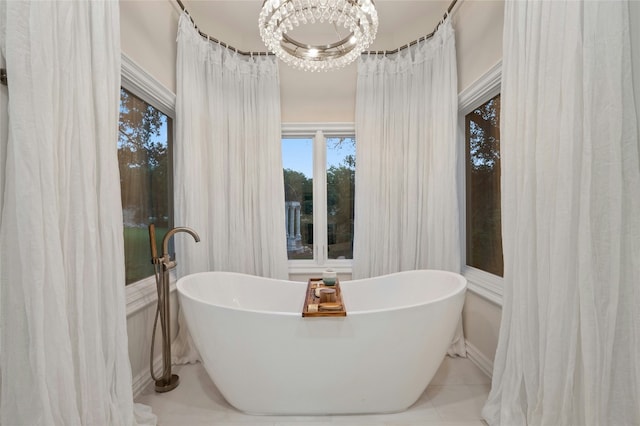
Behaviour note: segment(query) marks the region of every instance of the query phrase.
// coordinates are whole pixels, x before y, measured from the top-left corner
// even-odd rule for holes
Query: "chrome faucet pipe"
[[[168,247],[169,239],[175,234],[179,232],[184,232],[189,233],[193,237],[196,242],[200,241],[199,235],[193,230],[187,227],[176,227],[169,230],[165,235],[162,242],[163,250],[163,258],[168,258],[169,254],[168,251]]]
[[[162,242],[163,250],[163,255],[161,259],[157,255],[155,235],[155,227],[151,224],[149,230],[151,247],[152,261],[156,269],[156,279],[158,295],[158,302],[152,338],[152,344],[150,358],[151,377],[155,380],[155,388],[156,392],[167,392],[178,386],[179,382],[179,377],[171,372],[171,344],[170,339],[171,335],[170,326],[170,278],[169,274],[170,270],[176,266],[176,261],[172,261],[168,252],[168,244],[171,237],[178,232],[186,232],[193,236],[196,242],[200,242],[200,238],[196,232],[189,228],[185,227],[178,227],[170,229],[165,235]],[[153,351],[155,336],[156,324],[159,316],[163,336],[162,346],[163,369],[160,377],[155,377],[153,370]],[[158,271],[160,263],[162,266],[162,273]]]

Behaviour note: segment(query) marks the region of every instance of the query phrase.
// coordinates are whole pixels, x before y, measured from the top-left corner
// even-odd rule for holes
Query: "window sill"
[[[157,291],[155,277],[151,276],[126,286],[126,301],[127,317],[129,317],[157,302]],[[170,271],[170,292],[174,292],[176,289],[176,276],[175,271]]]
[[[462,274],[468,281],[468,289],[474,293],[499,306],[502,307],[503,295],[503,278],[469,266],[464,266]]]
[[[307,274],[315,274],[319,276],[327,269],[331,269],[340,274],[351,274],[352,270],[352,261],[348,260],[328,262],[322,265],[319,265],[311,260],[309,261],[289,261],[288,266],[288,271],[290,275]]]

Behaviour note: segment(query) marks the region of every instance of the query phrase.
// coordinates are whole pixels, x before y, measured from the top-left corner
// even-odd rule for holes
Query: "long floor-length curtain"
[[[630,37],[631,18],[629,2],[583,2],[565,1],[543,2],[518,0],[506,2],[505,13],[501,127],[502,197],[505,294],[499,343],[496,355],[492,389],[483,413],[490,425],[640,425],[640,232],[640,164],[638,130],[639,87],[633,80],[632,57],[640,52],[639,40]]]
[[[177,129],[175,155],[176,223],[192,227],[203,237],[202,245],[181,244],[179,264],[183,265],[180,274],[212,270],[225,270],[276,278],[288,277],[285,234],[283,178],[281,152],[280,94],[277,62],[274,56],[245,57],[201,37],[190,22],[188,15],[183,14],[180,19],[178,39],[176,119]]]
[[[356,128],[357,146],[354,253],[353,278],[363,278],[412,269],[439,269],[460,272],[461,263],[459,224],[457,121],[458,111],[456,55],[454,30],[448,17],[431,39],[393,56],[363,55],[359,62],[356,101]],[[450,353],[465,354],[461,326]]]
[[[187,16],[183,14],[180,19],[178,37],[176,119],[177,127],[175,154],[175,206],[176,224],[193,227],[203,239],[199,245],[181,238],[176,241],[179,275],[210,270],[223,270],[284,279],[288,278],[285,232],[284,200],[281,149],[280,93],[277,60],[272,56],[245,57],[200,37]],[[188,361],[183,348],[176,348],[177,360]],[[182,346],[185,334],[181,332],[176,345]]]
[[[2,214],[3,204],[4,184],[5,176],[8,139],[8,90],[6,86],[0,84],[0,230],[2,227]],[[0,19],[0,68],[6,68],[4,57],[5,49],[4,37],[3,20]],[[2,292],[0,287],[0,358],[2,353],[2,329],[3,325],[1,320],[2,316]],[[2,372],[2,364],[0,360],[0,388],[1,390]],[[0,260],[0,280],[2,276],[2,263]],[[4,13],[0,10],[0,16]],[[0,286],[2,285],[2,281],[0,281]]]
[[[2,218],[1,211],[2,213],[4,188],[6,163],[7,157],[6,153],[8,141],[8,87],[0,84],[0,225],[1,227]],[[0,68],[6,68],[3,55],[5,50],[3,46],[0,46]],[[0,26],[0,34],[4,34],[2,29]],[[0,310],[2,305],[0,301]],[[0,321],[0,330],[2,325]]]
[[[117,156],[117,135],[120,71],[119,7],[117,1],[90,2],[5,2],[0,9],[3,54],[8,72],[8,142],[2,158],[4,188],[0,227],[1,309],[1,371],[0,424],[11,425],[135,425],[126,323],[122,214]]]

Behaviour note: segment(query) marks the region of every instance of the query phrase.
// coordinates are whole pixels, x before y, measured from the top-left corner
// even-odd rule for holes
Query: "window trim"
[[[502,307],[504,278],[470,266],[466,265],[466,202],[466,188],[465,179],[460,179],[460,201],[461,211],[465,213],[460,216],[461,257],[463,261],[462,273],[468,281],[468,288],[476,294]],[[459,143],[464,153],[466,144],[465,119],[466,115],[484,103],[501,93],[502,61],[499,61],[484,74],[468,87],[459,93],[458,100],[459,113],[458,117],[459,129]],[[464,156],[460,156],[459,167],[461,176],[465,176],[466,172]]]
[[[159,110],[166,115],[174,120],[173,133],[173,139],[175,142],[175,111],[176,95],[164,86],[145,70],[122,52],[121,59],[121,86]],[[127,318],[157,301],[156,278],[152,275],[143,279],[125,286]],[[175,285],[176,277],[174,272],[171,276],[170,292],[175,291]],[[169,200],[172,209],[173,200]],[[169,154],[172,159],[171,150]]]
[[[175,115],[176,95],[168,89],[135,62],[123,53],[121,57],[121,85],[132,93],[161,111],[161,112],[175,120]]]
[[[320,273],[326,269],[330,268],[341,274],[350,274],[352,270],[353,259],[328,259],[327,228],[326,206],[327,202],[326,185],[326,138],[345,136],[355,137],[355,123],[282,123],[281,132],[281,138],[287,138],[304,137],[313,139],[313,194],[314,206],[324,206],[322,215],[314,207],[314,236],[313,259],[295,260],[288,260],[288,274],[309,274]]]

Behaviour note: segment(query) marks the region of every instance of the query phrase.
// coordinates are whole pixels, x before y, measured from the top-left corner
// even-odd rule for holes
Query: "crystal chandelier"
[[[302,70],[316,71],[340,68],[354,61],[374,40],[378,26],[378,19],[373,0],[264,0],[259,19],[260,34],[267,48],[286,63]],[[337,41],[322,44],[302,42],[294,38],[290,33],[295,28],[309,26],[316,23],[332,25]],[[341,29],[346,35],[339,35]]]

